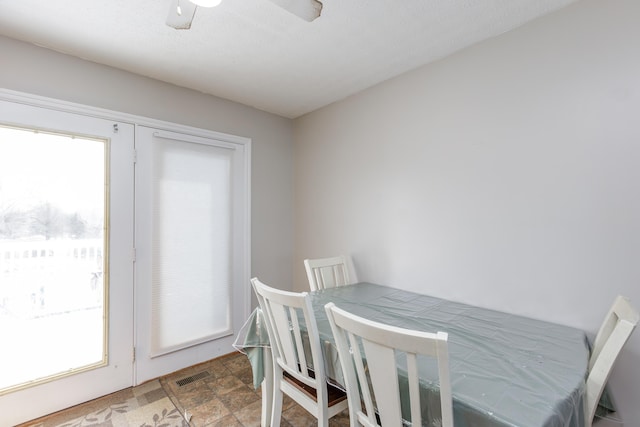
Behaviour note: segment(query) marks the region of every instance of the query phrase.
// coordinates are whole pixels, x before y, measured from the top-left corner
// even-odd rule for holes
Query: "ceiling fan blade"
[[[323,6],[321,2],[317,0],[270,0],[275,4],[303,19],[310,22],[319,17]]]
[[[188,0],[169,0],[170,5],[166,23],[167,25],[176,29],[189,29],[193,20],[197,6]],[[180,9],[180,15],[178,12]]]

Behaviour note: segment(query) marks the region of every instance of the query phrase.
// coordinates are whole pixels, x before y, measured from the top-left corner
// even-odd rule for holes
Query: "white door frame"
[[[81,111],[62,111],[23,99],[18,102],[7,98],[5,93],[0,92],[0,121],[9,124],[109,139],[109,200],[108,273],[108,315],[107,340],[108,348],[106,365],[94,368],[5,394],[0,397],[0,406],[7,409],[0,413],[0,425],[14,425],[130,386],[132,382],[133,302],[132,294],[133,280],[133,261],[131,257],[131,249],[133,245],[133,172],[132,152],[134,145],[134,126],[128,123],[89,116]],[[48,348],[42,348],[42,354],[46,356]]]
[[[194,365],[234,351],[232,345],[239,330],[249,315],[250,296],[249,277],[249,211],[249,171],[250,167],[247,141],[235,141],[221,140],[218,134],[201,132],[196,135],[183,131],[166,130],[145,126],[138,126],[136,132],[136,149],[138,153],[138,161],[136,165],[136,297],[136,349],[135,384],[140,384],[151,379],[173,372],[181,368]],[[152,240],[150,223],[152,204],[150,191],[152,187],[151,178],[153,165],[151,159],[151,146],[157,138],[167,139],[186,144],[200,144],[220,147],[233,151],[232,159],[233,205],[232,210],[233,222],[232,226],[233,268],[231,272],[232,289],[231,330],[226,334],[185,348],[160,355],[152,355],[151,340],[151,310]]]
[[[250,312],[251,296],[250,278],[251,252],[250,238],[251,160],[251,139],[247,138],[158,120],[20,92],[0,88],[0,102],[4,101],[50,109],[59,113],[69,113],[109,121],[113,132],[113,124],[122,123],[118,128],[120,135],[133,134],[135,126],[141,125],[174,132],[179,132],[197,137],[210,138],[242,146],[246,192],[241,203],[246,214],[242,219],[243,244],[235,249],[244,261],[236,267],[237,284],[242,309],[234,317],[233,325],[233,335],[216,341],[212,345],[199,347],[193,363],[210,359],[234,351],[231,344]],[[1,406],[14,408],[4,414],[11,414],[15,420],[5,420],[0,418],[0,424],[16,424],[86,401],[86,398],[73,397],[68,391],[74,388],[67,384],[47,383],[37,389],[35,397],[28,397],[26,403],[19,403],[25,396],[22,391],[0,397]],[[129,327],[118,324],[111,324],[111,332],[117,334],[124,330],[125,340],[131,343],[124,360],[114,361],[110,366],[119,377],[126,378],[116,389],[124,388],[141,383],[137,378],[135,371],[141,362],[139,357],[134,364],[135,344],[137,337],[130,338]],[[112,259],[117,247],[121,255],[130,261],[135,258],[134,240],[134,215],[126,209],[119,209],[112,204],[112,227],[115,221],[122,222],[123,227],[130,231],[122,241],[116,239],[111,241]],[[136,319],[133,306],[112,304],[111,308],[116,311],[123,325],[128,324],[134,331]],[[128,267],[117,273],[112,271],[111,280],[134,280],[133,261],[127,263]],[[115,171],[110,177],[131,183],[131,192],[134,188],[134,178],[127,172]],[[112,386],[110,391],[101,388],[96,380],[90,388],[94,391],[93,398],[115,391]],[[64,402],[54,404],[51,397],[55,395],[65,396]],[[136,287],[135,282],[126,292],[133,297]],[[179,370],[185,366],[167,366],[168,371]],[[133,203],[133,195],[122,196]],[[135,150],[131,154],[132,163],[135,158]],[[128,125],[132,125],[130,132]]]

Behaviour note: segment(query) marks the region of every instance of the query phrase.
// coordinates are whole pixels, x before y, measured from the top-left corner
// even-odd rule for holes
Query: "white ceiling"
[[[0,34],[96,62],[231,100],[286,117],[295,118],[410,70],[443,57],[480,41],[513,29],[531,20],[572,3],[577,0],[324,0],[321,17],[311,22],[304,21],[268,0],[224,0],[217,8],[197,8],[191,30],[176,30],[165,25],[171,0],[0,0]]]

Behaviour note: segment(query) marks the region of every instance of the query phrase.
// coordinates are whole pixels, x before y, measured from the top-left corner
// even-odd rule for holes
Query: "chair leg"
[[[283,401],[283,393],[280,387],[280,383],[282,376],[281,372],[279,376],[274,377],[273,384],[273,399],[271,413],[271,427],[280,427],[281,418]]]
[[[361,425],[358,421],[357,412],[352,406],[351,402],[349,402],[348,413],[349,411],[349,421],[350,427],[360,427]]]
[[[320,407],[318,409],[318,427],[328,427],[329,418],[328,413],[328,411],[326,405],[324,405],[324,408]]]

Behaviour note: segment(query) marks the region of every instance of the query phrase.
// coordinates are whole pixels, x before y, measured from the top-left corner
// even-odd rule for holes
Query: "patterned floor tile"
[[[136,387],[127,389],[21,425],[16,427],[149,427],[159,425],[170,427],[260,427],[262,389],[254,390],[252,383],[251,367],[245,355],[238,353],[229,355],[190,367]],[[307,412],[288,396],[284,396],[281,427],[304,427],[317,425],[315,418]],[[348,411],[330,419],[330,427],[345,427],[349,425]]]

